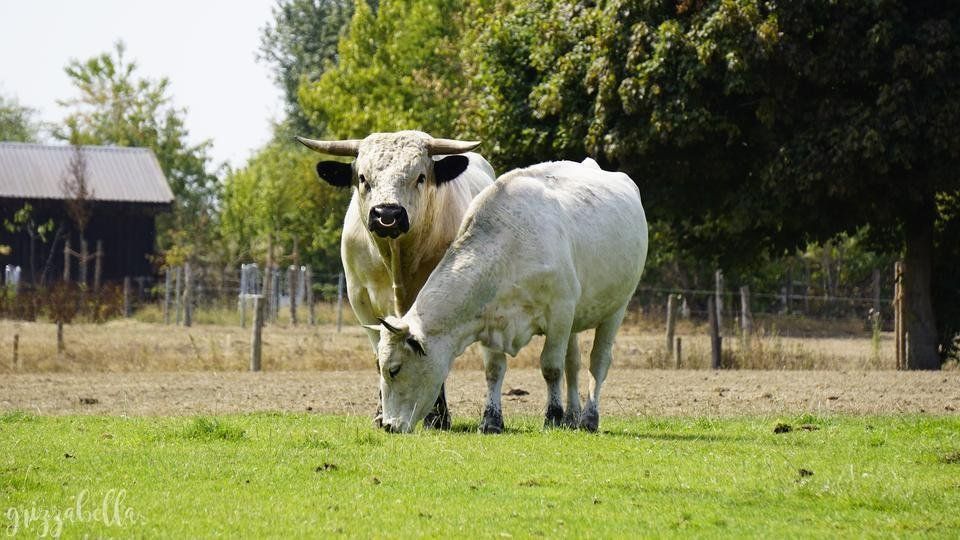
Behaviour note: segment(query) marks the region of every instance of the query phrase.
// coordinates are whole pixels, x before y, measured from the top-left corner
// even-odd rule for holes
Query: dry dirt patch
[[[604,414],[665,416],[698,415],[718,416],[816,413],[874,414],[901,413],[955,414],[960,408],[960,372],[826,371],[732,371],[613,369],[603,390]],[[376,374],[371,370],[308,372],[176,372],[16,374],[0,377],[0,411],[17,410],[47,414],[97,414],[150,415],[213,414],[261,411],[280,411],[371,415],[376,401]],[[505,394],[511,389],[528,391],[527,395],[504,395],[504,415],[541,414],[546,392],[538,369],[509,369],[504,386]],[[448,382],[448,397],[455,416],[480,417],[485,389],[482,370],[458,369],[453,372]],[[585,387],[587,373],[581,374],[581,387]]]

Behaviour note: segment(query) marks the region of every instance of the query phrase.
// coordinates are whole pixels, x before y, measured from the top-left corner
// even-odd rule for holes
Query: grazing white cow
[[[322,161],[317,164],[317,174],[333,186],[355,188],[343,224],[341,251],[350,303],[359,321],[364,324],[372,324],[392,313],[399,316],[406,311],[453,239],[471,200],[484,188],[492,184],[495,177],[493,169],[483,157],[469,151],[481,143],[434,138],[418,130],[392,133],[374,133],[361,140],[319,141],[296,137],[307,147],[324,154],[355,157],[354,162]],[[449,420],[443,388],[436,397],[436,409],[426,423],[434,427],[449,428]],[[375,352],[380,333],[368,330],[368,335]]]
[[[647,223],[637,187],[626,174],[602,171],[592,159],[583,163],[552,161],[505,174],[474,199],[455,240],[420,292],[409,311],[402,317],[381,320],[378,353],[383,403],[383,426],[390,431],[409,432],[424,416],[451,368],[452,360],[474,341],[514,356],[536,333],[546,336],[540,366],[548,388],[545,424],[578,427],[593,431],[598,430],[600,390],[611,362],[614,338],[645,265],[648,241]],[[506,362],[491,361],[486,364],[488,395],[480,430],[487,432],[503,431],[500,397]],[[596,328],[590,359],[591,382],[585,406],[581,410],[577,380],[579,361],[577,332]],[[566,372],[567,408],[563,414],[560,388]]]

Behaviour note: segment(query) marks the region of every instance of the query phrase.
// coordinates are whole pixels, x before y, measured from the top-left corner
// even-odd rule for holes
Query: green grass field
[[[500,436],[478,436],[475,423],[457,423],[453,432],[393,436],[373,430],[367,418],[282,414],[259,414],[204,418],[43,417],[22,413],[0,414],[0,521],[7,534],[109,537],[274,537],[343,535],[365,537],[430,536],[483,537],[766,536],[959,536],[960,526],[960,417],[897,416],[706,419],[604,418],[600,434],[540,429],[538,418],[508,419],[508,432]],[[789,433],[773,433],[780,421],[793,427]]]

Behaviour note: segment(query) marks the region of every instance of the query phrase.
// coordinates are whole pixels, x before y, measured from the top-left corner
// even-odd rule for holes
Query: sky
[[[261,28],[269,21],[274,0],[0,0],[0,93],[38,111],[41,121],[60,122],[67,113],[56,101],[77,96],[63,69],[71,59],[83,60],[113,50],[115,41],[122,40],[126,46],[125,57],[138,63],[138,76],[154,79],[168,77],[174,105],[187,109],[186,121],[191,143],[212,139],[214,166],[226,161],[236,168],[243,165],[254,150],[269,140],[271,121],[282,119],[282,97],[266,65],[256,61]]]

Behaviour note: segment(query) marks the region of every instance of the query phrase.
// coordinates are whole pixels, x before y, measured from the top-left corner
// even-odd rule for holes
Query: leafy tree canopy
[[[318,272],[333,273],[339,271],[339,247],[340,229],[350,196],[350,190],[333,188],[317,178],[314,168],[317,159],[316,154],[298,145],[294,146],[285,136],[274,140],[254,155],[245,167],[228,175],[224,183],[221,226],[222,234],[230,243],[229,248],[239,258],[278,261],[292,263],[295,249],[299,262],[310,262]]]
[[[527,160],[594,155],[608,165],[629,172],[640,185],[652,218],[680,235],[676,245],[728,268],[749,267],[755,258],[870,224],[877,243],[892,251],[906,250],[912,355],[920,367],[937,365],[930,293],[936,196],[957,193],[960,150],[960,16],[956,4],[936,1],[845,3],[811,0],[775,4],[750,0],[653,3],[641,0],[615,0],[591,6],[553,0],[499,3],[482,18],[472,54],[471,94],[490,102],[470,110],[467,118],[483,138],[497,140],[496,156],[502,165],[515,166]]]
[[[347,34],[339,41],[337,62],[328,61],[317,83],[304,82],[299,88],[299,100],[312,126],[326,129],[327,134],[336,137],[362,137],[372,132],[421,129],[443,137],[456,136],[455,127],[460,108],[459,80],[462,69],[459,53],[460,14],[464,7],[462,0],[384,0],[375,13],[364,1],[358,1]]]
[[[298,87],[318,80],[329,62],[336,62],[338,41],[353,12],[353,2],[349,0],[279,0],[272,10],[272,20],[261,29],[261,43],[258,59],[270,65],[276,82],[284,94],[287,119],[294,131],[308,133],[310,127],[298,103]]]

